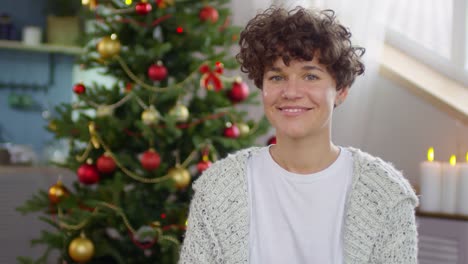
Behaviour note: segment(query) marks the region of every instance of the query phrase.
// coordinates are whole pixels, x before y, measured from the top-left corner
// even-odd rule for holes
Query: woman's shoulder
[[[355,148],[346,148],[352,153],[354,161],[354,172],[355,176],[353,182],[353,189],[358,189],[358,188],[369,191],[386,201],[390,204],[394,204],[405,199],[411,199],[416,206],[418,200],[413,188],[407,179],[404,177],[402,172],[396,169],[394,165],[380,158]]]
[[[246,163],[249,157],[263,149],[260,147],[252,147],[243,149],[228,155],[224,158],[215,162],[206,170],[202,174],[193,184],[193,189],[196,191],[208,191],[212,189],[217,189],[235,184],[237,185],[243,183],[245,180],[245,175]]]

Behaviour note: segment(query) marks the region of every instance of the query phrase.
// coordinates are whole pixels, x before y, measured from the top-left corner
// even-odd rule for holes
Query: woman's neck
[[[336,160],[339,155],[340,151],[339,147],[335,146],[330,140],[325,141],[323,140],[291,140],[278,138],[278,143],[270,148],[270,153],[276,163],[288,171],[300,174],[309,174],[318,172],[328,167]]]

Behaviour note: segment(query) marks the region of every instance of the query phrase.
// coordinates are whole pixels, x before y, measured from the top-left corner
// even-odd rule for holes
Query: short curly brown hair
[[[310,61],[318,51],[320,63],[326,65],[328,71],[336,81],[337,90],[351,86],[357,76],[364,73],[365,67],[361,60],[366,49],[351,44],[351,34],[349,30],[339,23],[336,19],[334,11],[330,10],[317,11],[297,7],[290,12],[280,7],[271,7],[250,20],[240,35],[240,51],[236,56],[243,72],[248,73],[248,77],[253,80],[258,88],[262,89],[265,70],[272,66],[275,61],[280,57],[287,66],[294,59]]]

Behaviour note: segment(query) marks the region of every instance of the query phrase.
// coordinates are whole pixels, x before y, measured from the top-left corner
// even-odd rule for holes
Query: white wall
[[[246,25],[247,21],[254,17],[258,12],[258,11],[263,10],[269,7],[269,5],[274,2],[271,0],[231,0],[229,5],[232,11],[233,24],[242,26]]]
[[[419,97],[415,96],[407,90],[384,78],[379,76],[372,98],[367,99],[372,101],[370,108],[371,113],[366,124],[364,140],[360,147],[373,154],[393,163],[398,169],[402,170],[407,178],[414,184],[418,185],[419,171],[419,163],[426,159],[426,151],[431,146],[435,147],[436,160],[448,161],[451,154],[456,154],[460,163],[464,161],[464,155],[468,150],[468,127]],[[360,135],[347,135],[345,130],[334,130],[335,143],[347,145],[352,141],[359,141]],[[341,120],[351,120],[355,118],[346,113],[346,101],[341,111],[337,112],[335,118],[336,128]],[[350,91],[351,94],[354,88],[359,88],[354,86]]]

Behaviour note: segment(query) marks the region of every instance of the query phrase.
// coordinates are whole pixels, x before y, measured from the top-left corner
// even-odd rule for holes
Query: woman
[[[180,258],[181,263],[417,263],[417,234],[414,211],[417,199],[409,183],[390,164],[357,149],[335,146],[331,139],[333,109],[343,103],[355,78],[365,72],[361,58],[365,49],[351,45],[351,33],[335,19],[333,11],[316,12],[299,7],[289,12],[281,8],[271,8],[253,18],[240,35],[240,53],[236,56],[243,69],[261,91],[265,114],[276,131],[277,144],[262,148],[252,148],[241,151],[216,163],[193,184],[195,192],[190,209],[187,231]]]

